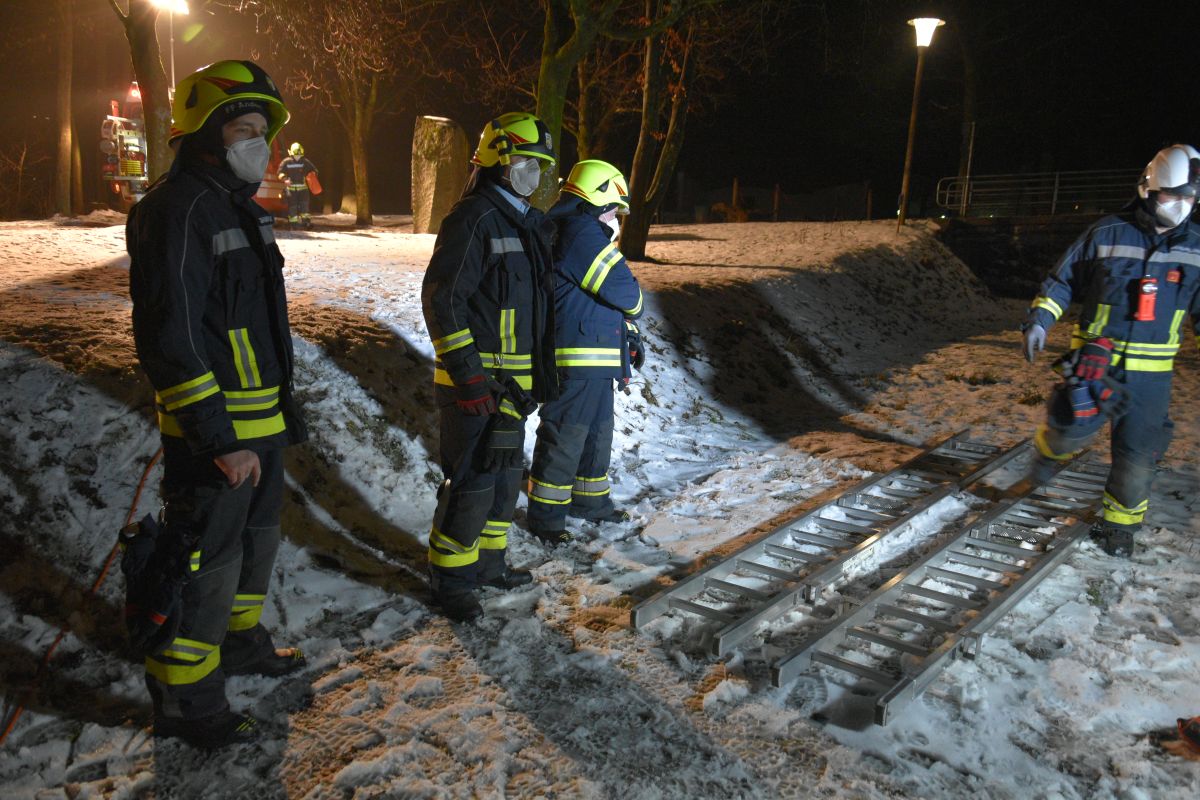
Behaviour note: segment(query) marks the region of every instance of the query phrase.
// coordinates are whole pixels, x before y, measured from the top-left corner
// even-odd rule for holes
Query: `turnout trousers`
[[[437,384],[434,389],[440,412],[440,459],[444,481],[438,493],[438,504],[430,534],[428,556],[434,595],[442,595],[474,590],[479,584],[504,574],[507,536],[519,494],[522,469],[517,466],[495,473],[480,470],[479,463],[494,416],[474,416],[463,413],[456,403],[454,388]],[[522,429],[519,448],[523,448],[524,433]]]
[[[531,530],[554,531],[563,529],[567,515],[588,520],[602,518],[614,512],[608,475],[614,426],[614,392],[612,378],[562,381],[560,398],[542,405],[531,474],[532,482],[529,498],[529,522]]]
[[[145,658],[145,678],[157,716],[196,719],[227,710],[225,674],[275,651],[274,644],[259,622],[279,544],[284,472],[281,449],[259,452],[262,470],[259,486],[253,487],[249,479],[234,490],[210,458],[195,458],[184,443],[164,437],[164,475],[165,525],[162,536],[183,536],[196,543],[191,547],[187,581],[182,590],[181,622],[177,635],[161,653]]]
[[[306,185],[297,185],[287,184],[288,222],[293,225],[298,223],[307,224],[311,221],[310,206],[310,192]]]
[[[1112,421],[1111,438],[1112,464],[1103,499],[1103,517],[1106,525],[1138,529],[1147,510],[1156,465],[1168,448],[1173,428],[1168,414],[1173,373],[1147,372],[1126,372],[1119,379],[1129,395],[1129,408],[1125,414]],[[1034,438],[1041,463],[1065,460],[1089,445],[1094,440],[1106,421],[1104,415],[1080,419],[1074,417],[1067,391],[1061,386],[1056,388],[1049,401],[1046,420]]]

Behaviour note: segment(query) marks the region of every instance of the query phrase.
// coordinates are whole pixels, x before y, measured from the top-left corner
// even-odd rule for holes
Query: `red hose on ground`
[[[26,701],[36,693],[42,678],[48,670],[50,660],[67,632],[66,628],[62,627],[42,659],[38,673],[33,684],[26,693]],[[134,519],[143,490],[151,470],[162,455],[163,450],[159,448],[151,459],[144,471],[137,487],[133,501],[123,527],[128,526]],[[104,582],[119,551],[119,541],[109,553],[97,578],[88,592],[88,597],[95,596]],[[23,702],[17,705],[0,735],[0,747],[4,743],[24,711],[25,706]]]

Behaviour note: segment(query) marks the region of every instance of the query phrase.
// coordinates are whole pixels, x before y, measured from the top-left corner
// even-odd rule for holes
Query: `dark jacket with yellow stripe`
[[[555,291],[555,354],[560,380],[618,378],[628,376],[628,354],[625,342],[625,318],[637,319],[643,312],[643,296],[639,285],[616,244],[609,241],[609,229],[579,203],[569,201],[555,206],[550,213],[558,227],[554,258],[556,280]]]
[[[135,341],[139,360],[155,389],[160,430],[165,437],[183,438],[194,455],[216,455],[240,449],[264,450],[304,441],[308,435],[292,398],[293,355],[282,272],[283,259],[274,239],[271,216],[251,199],[257,187],[239,180],[227,171],[206,165],[176,166],[130,212],[126,230]]]
[[[1186,222],[1162,234],[1154,233],[1152,222],[1146,214],[1132,207],[1122,212],[1099,219],[1071,246],[1044,282],[1030,310],[1026,323],[1039,325],[1048,330],[1075,299],[1082,304],[1081,318],[1074,331],[1073,348],[1095,338],[1106,337],[1114,342],[1114,363],[1131,372],[1170,373],[1181,342],[1181,326],[1190,313],[1194,334],[1200,333],[1200,233],[1194,223]],[[1143,279],[1155,279],[1157,287],[1154,320],[1134,320]]]
[[[539,210],[530,207],[523,213],[492,184],[483,179],[476,189],[461,199],[443,221],[423,283],[422,299],[424,315],[436,353],[435,382],[448,387],[488,374],[502,381],[510,375],[540,403],[557,398],[557,383],[553,369],[553,341],[552,272],[548,239],[553,229]]]

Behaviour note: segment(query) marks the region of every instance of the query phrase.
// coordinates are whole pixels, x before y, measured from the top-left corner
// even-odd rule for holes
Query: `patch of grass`
[[[1107,609],[1107,602],[1101,597],[1101,589],[1103,582],[1101,579],[1092,578],[1087,581],[1088,587],[1086,591],[1089,604],[1101,609]]]
[[[1017,398],[1017,402],[1022,405],[1031,406],[1041,406],[1045,401],[1044,395],[1041,391],[1033,389],[1027,389],[1021,396]]]
[[[641,394],[643,398],[649,405],[658,407],[660,404],[657,398],[654,394],[648,382],[644,382],[641,387]]]
[[[946,380],[966,383],[971,386],[992,385],[1007,382],[992,372],[984,372],[965,375],[961,373],[946,373]]]

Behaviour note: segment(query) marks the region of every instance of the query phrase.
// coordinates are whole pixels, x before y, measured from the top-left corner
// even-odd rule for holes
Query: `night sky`
[[[1163,145],[1176,141],[1200,143],[1200,109],[1196,60],[1200,50],[1200,3],[1136,3],[973,0],[929,5],[858,0],[796,1],[786,21],[794,36],[788,46],[754,74],[730,74],[718,99],[704,103],[690,120],[680,167],[697,189],[726,187],[736,175],[746,185],[781,184],[785,192],[806,192],[834,185],[873,182],[879,216],[899,190],[916,58],[911,30],[904,22],[925,7],[946,19],[926,57],[914,168],[914,195],[931,190],[938,177],[955,174],[959,161],[966,66],[970,61],[977,76],[977,122],[973,163],[974,174],[1085,169],[1138,169]],[[34,153],[52,154],[56,38],[46,0],[4,0],[0,5],[1,151],[28,141]],[[98,128],[110,98],[120,97],[133,74],[122,31],[106,0],[78,2],[75,105],[86,174],[94,174]],[[469,90],[449,86],[418,107],[403,108],[381,120],[372,140],[372,178],[377,212],[407,212],[412,120],[419,113],[458,118],[473,139],[479,126],[497,110],[472,104]],[[277,78],[290,71],[246,18],[197,1],[189,18],[176,17],[176,70],[180,76],[219,58],[255,57]],[[301,140],[326,177],[339,171],[340,153],[333,119],[296,102],[285,140]],[[541,31],[538,5],[523,0],[536,34]],[[167,18],[160,21],[160,40],[167,69]],[[612,161],[626,165],[633,154],[607,153]]]

